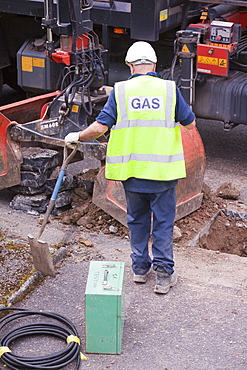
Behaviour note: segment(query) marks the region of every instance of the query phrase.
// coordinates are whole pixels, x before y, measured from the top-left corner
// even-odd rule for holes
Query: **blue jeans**
[[[130,232],[130,243],[132,251],[131,257],[132,259],[132,268],[135,274],[147,274],[152,264],[155,271],[158,266],[162,266],[169,275],[174,272],[173,268],[174,264],[173,255],[173,235],[174,221],[176,210],[176,197],[175,186],[159,193],[141,193],[129,191],[125,189],[125,193],[127,202],[127,222]],[[153,218],[152,237],[152,251],[153,259],[151,259],[148,249],[148,243],[151,231],[152,218]]]

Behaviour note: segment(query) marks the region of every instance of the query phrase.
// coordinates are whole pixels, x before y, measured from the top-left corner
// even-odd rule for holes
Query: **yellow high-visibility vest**
[[[166,181],[186,177],[183,149],[179,122],[175,122],[176,89],[175,82],[162,79],[147,75],[142,75],[126,81],[119,82],[115,84],[115,96],[117,107],[117,123],[112,127],[109,142],[107,147],[106,166],[106,178],[113,180],[125,180],[131,177],[154,180],[161,180]]]

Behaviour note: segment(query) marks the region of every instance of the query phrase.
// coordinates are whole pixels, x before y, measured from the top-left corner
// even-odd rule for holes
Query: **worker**
[[[66,145],[89,140],[99,137],[110,128],[110,138],[107,146],[105,175],[108,180],[122,180],[127,203],[127,223],[130,233],[131,256],[134,282],[139,283],[146,283],[151,266],[156,273],[155,293],[166,294],[177,281],[177,274],[174,269],[173,246],[173,233],[176,208],[176,187],[178,179],[186,177],[185,166],[180,128],[180,124],[190,130],[196,126],[195,117],[176,86],[174,81],[165,80],[155,71],[157,59],[155,51],[149,43],[142,41],[136,41],[127,51],[125,62],[130,68],[131,75],[128,80],[115,83],[106,103],[94,122],[84,131],[69,133],[65,138]],[[150,234],[152,235],[152,258],[148,249]]]

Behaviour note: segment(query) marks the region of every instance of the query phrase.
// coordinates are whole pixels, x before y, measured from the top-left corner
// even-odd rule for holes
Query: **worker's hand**
[[[73,132],[69,133],[64,139],[65,143],[65,145],[68,147],[73,149],[75,144],[77,144],[81,141],[79,141],[79,136],[80,132]]]

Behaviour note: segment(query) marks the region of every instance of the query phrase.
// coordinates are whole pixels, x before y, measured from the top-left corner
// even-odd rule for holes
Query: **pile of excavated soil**
[[[203,235],[200,239],[198,245],[199,247],[211,250],[219,251],[225,253],[235,254],[243,257],[247,257],[247,223],[240,218],[226,216],[223,212],[219,213],[211,227],[208,235]]]
[[[85,231],[98,232],[96,233],[103,232],[101,233],[122,237],[128,236],[128,229],[109,215],[92,203],[91,198],[86,199],[82,201],[76,195],[72,204],[73,208],[64,212],[55,218],[66,224],[74,224],[80,227],[80,230]]]
[[[247,256],[247,223],[243,221],[240,217],[235,216],[230,217],[225,215],[222,211],[226,206],[225,200],[220,197],[210,193],[210,189],[204,186],[204,195],[201,207],[196,211],[182,219],[175,222],[181,233],[181,236],[178,241],[176,239],[176,245],[186,246],[200,231],[206,225],[215,217],[208,235],[203,235],[199,240],[197,246],[207,249],[217,250],[221,252],[235,254],[242,256]],[[65,212],[61,215],[57,217],[62,223],[69,224],[71,223],[79,226],[82,231],[88,231],[118,236],[122,238],[129,235],[128,229],[109,215],[92,203],[91,198],[82,189],[79,196],[78,190],[76,190],[77,194],[74,195],[73,208]],[[219,214],[216,218],[217,211]]]
[[[56,219],[65,224],[74,224],[80,227],[82,231],[102,232],[106,234],[114,234],[115,236],[126,237],[129,233],[128,229],[94,204],[92,202],[91,197],[85,189],[79,188],[74,190],[73,202],[72,203],[72,208],[61,213]],[[224,201],[220,198],[210,193],[210,189],[206,188],[201,207],[196,211],[175,223],[176,226],[178,226],[182,233],[182,238],[185,243],[196,235],[201,228],[214,216],[218,210],[224,208]]]

